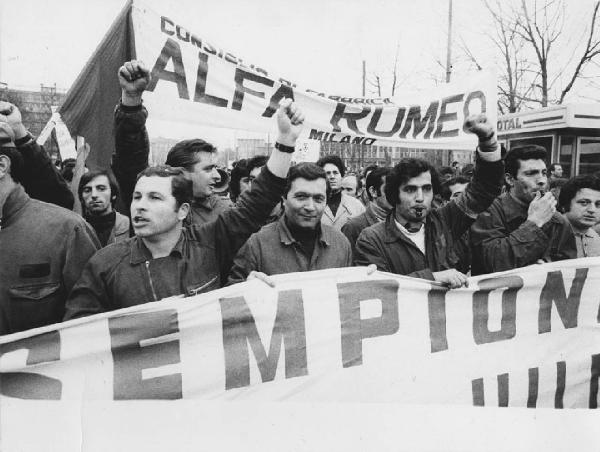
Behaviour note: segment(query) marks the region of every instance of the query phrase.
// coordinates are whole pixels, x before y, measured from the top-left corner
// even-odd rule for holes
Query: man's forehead
[[[339,172],[340,171],[338,167],[335,164],[331,163],[326,163],[325,165],[324,163],[323,169],[327,172],[335,171]]]
[[[600,191],[589,188],[580,188],[575,195],[574,199],[589,199],[594,201],[600,200]]]
[[[343,179],[342,182],[343,185],[353,186],[357,185],[357,180],[355,176],[348,176]]]
[[[216,163],[218,157],[217,152],[207,152],[201,151],[195,153],[196,159],[196,164],[200,164],[202,166],[207,166],[212,165]]]
[[[291,182],[290,192],[296,192],[300,191],[313,194],[325,194],[327,185],[325,178],[320,178],[313,180],[308,180],[304,178],[296,178]]]
[[[404,183],[400,186],[410,185],[419,186],[424,185],[431,184],[431,175],[430,171],[427,171],[422,173],[415,177],[409,179]]]
[[[523,160],[519,159],[519,170],[521,171],[538,170],[542,170],[546,169],[546,163],[541,159],[533,159]]]
[[[91,187],[97,185],[109,185],[109,183],[108,179],[106,175],[98,175],[90,180],[89,182],[85,184],[85,187]]]
[[[140,192],[159,192],[167,195],[171,195],[171,181],[172,177],[148,176],[142,176],[137,182],[135,187],[135,191]]]
[[[469,183],[456,183],[449,186],[451,193],[453,193],[457,191],[464,191],[464,190],[468,184]]]

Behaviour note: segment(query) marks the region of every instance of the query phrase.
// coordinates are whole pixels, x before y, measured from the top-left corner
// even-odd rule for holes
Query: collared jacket
[[[192,203],[190,212],[186,218],[184,224],[189,227],[193,224],[201,224],[213,221],[223,212],[231,208],[232,204],[226,200],[215,194],[203,200],[196,200]]]
[[[388,216],[386,221],[367,228],[361,233],[356,244],[355,264],[360,265],[376,264],[379,270],[433,280],[433,272],[462,267],[461,256],[456,244],[472,224],[478,213],[486,209],[500,192],[504,168],[503,161],[487,162],[478,158],[476,169],[473,179],[463,194],[441,207],[431,211],[425,222],[425,254],[395,226],[395,208]]]
[[[355,217],[350,218],[344,226],[342,226],[341,232],[345,235],[349,242],[350,242],[353,254],[355,253],[356,242],[361,232],[368,227],[378,223],[381,221],[376,215],[373,209],[371,202],[370,201],[366,208],[365,212]]]
[[[116,213],[115,224],[108,239],[107,244],[117,243],[129,239],[130,235],[130,222],[129,218],[123,215],[118,212],[114,212]]]
[[[234,256],[250,235],[261,227],[282,195],[285,187],[285,179],[276,177],[265,166],[250,191],[244,192],[240,197],[236,208],[226,210],[215,221],[182,229],[181,237],[169,256],[154,259],[140,238],[136,237],[105,247],[90,259],[68,299],[65,319],[69,319],[141,304],[183,294],[188,296],[216,289],[223,286],[227,280]]]
[[[12,333],[62,321],[65,310],[65,301],[69,292],[79,277],[84,265],[100,246],[93,229],[78,215],[66,209],[30,198],[20,184],[9,195],[2,209],[2,220],[0,232],[0,335]]]
[[[300,244],[295,240],[286,224],[284,215],[276,222],[268,224],[258,232],[252,235],[240,250],[235,258],[228,283],[232,284],[245,281],[251,271],[259,271],[268,275],[345,267],[351,266],[352,260],[350,245],[344,235],[329,226],[321,225],[320,232],[312,256],[308,256],[302,249]]]
[[[570,224],[561,214],[555,213],[549,222],[540,228],[532,222],[527,220],[528,205],[518,202],[510,193],[505,193],[494,201],[487,211],[481,214],[471,228],[472,271],[473,275],[502,271],[522,267],[536,263],[540,259],[548,262],[578,257],[575,241]]]
[[[357,216],[365,212],[365,208],[361,202],[357,199],[342,193],[341,201],[334,217],[330,207],[326,206],[320,222],[324,225],[330,226],[340,231],[349,218]]]
[[[112,157],[112,168],[121,188],[122,199],[121,212],[129,214],[129,209],[138,174],[148,167],[148,160],[150,147],[146,128],[147,110],[141,105],[132,107],[119,104],[115,107],[114,119],[115,141],[115,152]],[[214,193],[213,195],[203,200],[195,200],[192,204],[189,214],[184,223],[187,227],[193,224],[203,224],[214,220],[223,212],[231,207],[231,203],[224,200]]]

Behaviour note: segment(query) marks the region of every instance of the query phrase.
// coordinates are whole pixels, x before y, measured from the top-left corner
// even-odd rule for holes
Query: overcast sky
[[[347,95],[361,95],[361,60],[367,59],[368,70],[391,68],[398,43],[402,74],[411,80],[437,58],[445,62],[448,0],[374,0],[369,2],[361,0],[262,0],[258,1],[230,0],[189,0],[169,1],[147,0],[148,4],[156,11],[176,18],[196,34],[270,70],[317,89]],[[56,83],[59,88],[67,89],[124,4],[124,0],[20,0],[16,2],[0,2],[2,21],[0,29],[0,78],[11,85],[33,86]],[[479,0],[454,0],[455,30],[476,30],[480,26],[471,26],[469,17],[480,17],[484,10]],[[443,75],[443,67],[435,69]]]

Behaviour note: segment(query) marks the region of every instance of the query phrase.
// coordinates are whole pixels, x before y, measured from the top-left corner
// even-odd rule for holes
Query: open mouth
[[[421,217],[423,216],[426,209],[424,208],[426,207],[414,207],[415,214],[417,217]]]
[[[132,218],[134,226],[141,226],[146,224],[149,223],[149,220],[143,217],[139,216],[135,216]]]

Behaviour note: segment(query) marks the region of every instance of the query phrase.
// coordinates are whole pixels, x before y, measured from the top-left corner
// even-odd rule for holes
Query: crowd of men
[[[432,280],[454,289],[466,285],[468,277],[563,259],[600,255],[600,238],[596,231],[600,218],[600,175],[581,175],[565,181],[550,192],[547,150],[535,145],[515,147],[503,156],[493,127],[482,114],[465,119],[465,129],[479,138],[474,164],[459,172],[458,167],[439,169],[423,159],[405,158],[392,168],[367,167],[363,174],[348,174],[339,156],[323,156],[317,163],[290,164],[305,116],[291,99],[281,100],[275,119],[279,130],[272,155],[237,162],[230,175],[228,200],[215,192],[224,173],[217,168],[217,149],[200,138],[181,141],[170,150],[164,165],[148,167],[149,142],[145,124],[148,114],[141,100],[151,76],[143,63],[131,60],[118,69],[122,95],[114,114],[115,148],[111,168],[87,172],[79,180],[76,192],[83,211],[81,216],[72,211],[74,199],[66,181],[24,126],[17,106],[0,102],[0,335],[176,296],[190,296],[256,277],[272,285],[270,275],[353,266]],[[562,170],[552,165],[552,177],[561,178]]]

